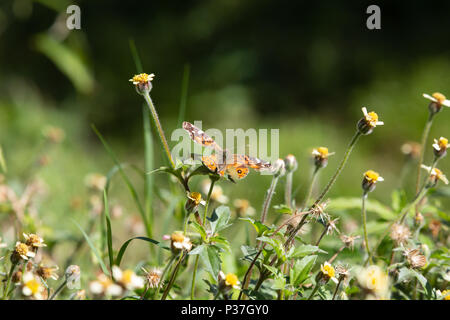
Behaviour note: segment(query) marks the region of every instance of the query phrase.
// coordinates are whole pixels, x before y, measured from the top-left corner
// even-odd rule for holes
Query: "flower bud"
[[[285,164],[286,171],[289,172],[293,172],[297,170],[298,164],[296,159],[294,155],[290,154],[288,154],[285,158],[284,160]]]
[[[365,172],[362,184],[362,187],[365,193],[370,192],[374,190],[376,186],[377,181],[384,181],[384,179],[376,172],[372,170],[368,170],[370,171]]]
[[[317,168],[324,168],[327,166],[328,162],[328,157],[335,154],[334,153],[329,153],[329,152],[328,148],[324,147],[320,147],[316,149],[313,149],[312,155],[314,156],[314,163]]]
[[[286,171],[285,166],[285,162],[281,159],[279,159],[275,161],[273,165],[272,171],[275,177],[279,177],[284,175]]]
[[[128,80],[133,83],[135,86],[136,90],[139,94],[143,95],[150,92],[152,88],[152,85],[151,81],[153,80],[155,75],[153,73],[151,74],[142,73],[138,75],[135,75],[132,79]]]

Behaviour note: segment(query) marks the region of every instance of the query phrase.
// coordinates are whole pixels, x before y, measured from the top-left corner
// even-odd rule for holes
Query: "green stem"
[[[340,285],[342,281],[342,278],[340,277],[337,285],[333,295],[332,300],[335,300],[335,298],[339,289]]]
[[[370,248],[368,238],[367,227],[366,208],[366,200],[368,196],[367,192],[364,192],[362,198],[362,211],[363,227],[364,233],[365,245],[368,257],[371,257]]]
[[[55,291],[51,297],[50,296],[49,300],[53,300],[61,291],[66,285],[67,284],[67,280],[65,279],[61,284]]]
[[[162,144],[172,168],[175,168],[175,165],[173,161],[167,141],[157,113],[152,100],[150,96],[149,92],[145,92],[144,97],[148,105],[150,110],[156,127]]]
[[[430,112],[429,116],[426,123],[422,136],[421,143],[420,156],[418,164],[417,174],[416,185],[416,194],[419,193],[419,189],[421,173],[421,166],[423,163],[426,145],[431,126],[432,126],[433,118],[434,114]]]
[[[165,300],[167,297],[176,279],[178,272],[180,266],[183,258],[185,256],[185,252],[182,252],[175,266],[171,276],[168,284],[164,292],[163,293],[161,300]]]
[[[4,291],[3,295],[2,300],[5,300],[7,297],[11,281],[12,276],[15,268],[17,265],[17,263],[13,263],[11,266],[10,270],[8,274],[7,281]]]
[[[267,189],[266,197],[263,204],[263,209],[261,215],[261,223],[264,223],[267,216],[268,210],[270,206],[271,201],[276,187],[279,177],[278,175],[274,175],[272,179],[271,184],[268,190]]]
[[[159,282],[157,290],[156,289],[153,298],[154,301],[156,297],[157,298],[158,295],[165,278],[165,276],[168,270],[169,270],[177,256],[176,255],[172,255],[171,258],[166,266],[163,271],[161,277],[160,282]]]
[[[317,291],[319,287],[319,283],[318,285],[317,283],[313,290],[311,294],[308,298],[307,300],[311,300],[313,296],[314,296]]]
[[[199,259],[199,255],[197,255],[195,261],[193,274],[191,286],[191,300],[194,300],[195,294],[195,288],[196,276],[198,267]],[[209,204],[211,197],[212,192],[216,181],[215,179],[211,179],[211,184],[208,193],[205,205],[205,208],[203,220],[203,225],[205,225],[206,221],[207,213]]]
[[[288,207],[292,209],[293,208],[292,197],[292,188],[293,172],[288,172],[286,176],[285,193],[285,203]]]
[[[309,187],[306,194],[305,199],[303,203],[302,208],[307,208],[308,203],[312,193],[317,175],[318,172],[320,168],[319,166],[315,166],[315,167],[311,180]]]

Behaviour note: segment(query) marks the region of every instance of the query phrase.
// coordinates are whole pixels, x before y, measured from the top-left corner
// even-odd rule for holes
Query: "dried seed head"
[[[156,288],[158,287],[161,280],[162,271],[160,269],[156,268],[154,268],[149,271],[145,270],[147,269],[142,268],[143,272],[144,270],[146,280],[150,288]]]
[[[341,235],[340,239],[342,240],[346,247],[351,249],[352,250],[353,250],[355,241],[356,240],[360,238],[360,236],[353,236]]]
[[[407,242],[411,235],[411,233],[409,229],[406,225],[402,224],[397,224],[397,223],[392,225],[390,232],[390,236],[397,246],[407,243]]]
[[[408,263],[411,267],[411,268],[416,269],[423,268],[427,263],[426,257],[420,253],[421,252],[417,249],[411,249],[413,250],[409,250],[405,251],[404,255],[406,256]]]

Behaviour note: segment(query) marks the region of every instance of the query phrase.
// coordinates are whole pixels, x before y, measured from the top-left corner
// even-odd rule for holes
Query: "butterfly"
[[[222,149],[217,143],[202,130],[190,123],[185,121],[182,126],[189,134],[191,139],[198,144],[215,150],[217,152],[210,155],[201,156],[200,159],[203,164],[211,171],[218,174],[223,178],[226,174],[231,181],[243,179],[249,174],[249,168],[251,168],[258,171],[266,169],[271,170],[272,168],[271,164],[254,157],[246,156],[248,155],[231,154],[226,150]]]

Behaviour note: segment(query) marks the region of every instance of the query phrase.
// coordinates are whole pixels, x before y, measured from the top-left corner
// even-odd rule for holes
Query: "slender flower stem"
[[[161,300],[165,300],[167,297],[175,281],[178,274],[178,271],[182,261],[185,255],[185,252],[182,252],[180,255],[178,260],[175,266],[173,271],[168,284],[161,298]]]
[[[208,193],[205,205],[205,209],[203,219],[203,225],[205,225],[208,212],[208,207],[210,202],[211,196],[214,186],[214,185],[217,180],[213,179],[211,179],[211,184]],[[192,280],[191,287],[191,300],[194,300],[195,287],[196,277],[199,261],[199,255],[196,255]]]
[[[315,168],[313,172],[310,184],[303,203],[302,208],[307,208],[308,203],[312,193],[317,175],[318,172],[320,168],[319,166],[315,166]]]
[[[343,245],[328,261],[329,264],[333,264],[332,263],[337,257],[346,247],[346,245]]]
[[[385,231],[380,238],[377,244],[369,256],[366,260],[364,264],[365,267],[370,259],[371,260],[374,253],[377,252],[378,248],[385,237],[389,232],[392,226],[397,222],[403,223],[404,219],[411,208],[421,201],[428,191],[429,189],[427,186],[423,187],[421,191],[414,199],[411,203],[404,208],[400,214],[400,218],[390,223]]]
[[[324,229],[316,243],[315,246],[319,246],[320,243],[322,239],[325,235],[328,229],[329,225],[327,224]]]
[[[67,279],[65,279],[61,284],[55,291],[51,297],[50,296],[49,300],[53,300],[63,289],[66,285],[67,283]]]
[[[292,197],[292,185],[293,175],[293,171],[289,172],[288,172],[286,176],[285,193],[285,203],[288,207],[292,209],[293,208]]]
[[[147,103],[151,112],[152,116],[160,138],[162,144],[172,168],[174,168],[175,167],[166,138],[157,113],[152,100],[148,91],[143,94],[145,100]]]
[[[6,285],[4,289],[4,291],[3,295],[2,300],[5,300],[7,297],[11,281],[12,276],[15,269],[17,265],[17,263],[12,263],[10,270],[8,274]]]
[[[367,227],[366,208],[366,200],[368,196],[367,192],[364,192],[362,198],[362,211],[363,227],[364,233],[365,245],[368,257],[371,257],[370,248],[368,238]]]
[[[319,287],[319,284],[317,283],[312,292],[308,298],[307,300],[311,300],[313,296],[314,296],[317,291]]]
[[[175,260],[177,256],[176,255],[172,255],[171,258],[166,266],[163,271],[158,285],[157,290],[156,289],[153,298],[154,301],[156,297],[157,298],[158,295],[165,278],[165,276],[167,272],[170,268]]]
[[[342,278],[340,277],[337,285],[333,295],[332,300],[336,300],[335,299],[336,296],[342,281]]]
[[[275,191],[275,190],[279,177],[278,175],[273,175],[272,181],[270,186],[268,190],[267,189],[266,197],[263,204],[263,209],[261,215],[261,223],[264,223],[267,216],[268,210],[269,209],[272,198]]]
[[[315,207],[321,202],[333,185],[342,171],[355,145],[362,133],[358,130],[354,135],[351,140],[346,151],[345,155],[335,173],[326,186],[322,192],[314,203],[310,208],[311,210]],[[308,215],[309,214],[305,214],[297,226],[292,231],[286,241],[286,245],[287,244],[291,243],[297,233],[303,225]]]
[[[421,143],[420,155],[418,165],[417,171],[416,188],[416,194],[419,193],[419,189],[421,173],[421,165],[423,164],[426,145],[426,144],[430,130],[432,125],[434,113],[430,113],[426,123],[422,136]]]

